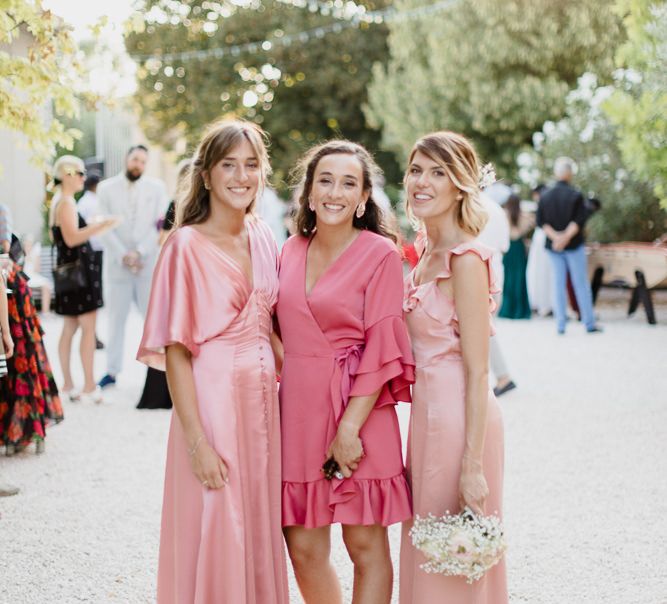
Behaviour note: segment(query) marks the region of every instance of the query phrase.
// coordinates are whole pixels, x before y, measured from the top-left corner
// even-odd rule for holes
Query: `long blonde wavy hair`
[[[462,196],[457,212],[457,221],[462,230],[474,236],[480,233],[489,219],[480,199],[480,186],[481,168],[479,159],[471,142],[461,134],[449,131],[440,131],[425,135],[416,142],[410,154],[408,164],[411,164],[417,152],[421,152],[442,167]],[[414,217],[408,205],[407,211],[410,218],[414,221]],[[404,181],[407,177],[407,171]]]

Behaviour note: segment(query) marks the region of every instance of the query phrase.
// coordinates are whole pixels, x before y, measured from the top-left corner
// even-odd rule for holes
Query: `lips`
[[[328,211],[337,213],[345,209],[345,206],[340,204],[326,203],[324,203],[323,206]]]
[[[241,195],[246,193],[249,191],[249,187],[229,187],[228,190],[235,194]]]

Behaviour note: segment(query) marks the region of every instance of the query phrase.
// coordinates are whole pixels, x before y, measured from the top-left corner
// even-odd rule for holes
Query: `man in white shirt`
[[[478,237],[479,241],[494,251],[491,263],[495,279],[495,287],[502,293],[504,278],[503,254],[509,249],[510,241],[510,225],[506,214],[497,200],[498,195],[505,203],[511,192],[510,188],[500,183],[491,186],[495,190],[487,194],[488,188],[481,196],[481,201],[488,215],[488,222]],[[516,384],[511,379],[497,335],[490,338],[489,349],[489,357],[491,368],[496,379],[496,385],[493,390],[495,395],[499,396],[515,388]],[[502,295],[501,294],[496,294],[494,298],[499,309]],[[507,188],[507,197],[503,197],[503,192],[499,187]]]
[[[101,214],[99,207],[99,200],[97,194],[97,187],[101,179],[99,172],[90,172],[87,176],[84,185],[84,193],[77,203],[77,211],[84,219],[88,224]],[[94,251],[103,251],[103,243],[99,235],[89,238],[89,242]]]
[[[153,269],[159,253],[158,236],[158,221],[164,216],[168,201],[166,187],[161,181],[143,175],[148,157],[148,149],[142,145],[130,147],[126,159],[126,171],[102,182],[98,188],[99,206],[101,214],[119,216],[123,219],[120,225],[103,236],[106,270],[106,296],[105,305],[108,311],[109,329],[107,348],[107,373],[98,384],[103,388],[114,385],[122,367],[126,319],[133,301],[144,316],[149,298]]]

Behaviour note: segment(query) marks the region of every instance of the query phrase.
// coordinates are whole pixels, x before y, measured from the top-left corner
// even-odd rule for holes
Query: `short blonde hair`
[[[463,196],[458,209],[457,219],[459,226],[467,233],[476,236],[482,231],[488,219],[488,215],[484,209],[480,197],[480,188],[479,183],[481,174],[479,158],[471,142],[461,134],[449,131],[440,131],[425,135],[416,142],[410,154],[408,164],[412,163],[416,153],[421,152],[439,165],[444,168],[448,176]]]
[[[63,155],[56,160],[51,170],[52,178],[47,187],[48,191],[53,191],[53,196],[49,212],[49,225],[53,226],[55,218],[55,210],[61,196],[61,184],[62,180],[65,175],[72,175],[78,171],[85,172],[85,165],[82,159],[73,155]]]

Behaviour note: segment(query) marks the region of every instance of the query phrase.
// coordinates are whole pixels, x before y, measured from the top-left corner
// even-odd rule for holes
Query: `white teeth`
[[[422,194],[415,194],[415,199],[420,200],[430,200],[431,198],[431,196]]]
[[[334,211],[338,211],[343,209],[344,207],[343,205],[335,204],[330,204],[324,203],[326,204],[323,204],[326,209]]]
[[[242,187],[244,188],[230,188],[230,192],[231,191],[235,193],[244,193],[249,189],[246,187]]]

